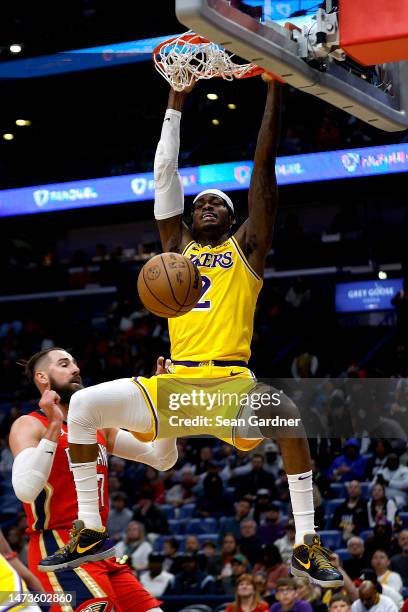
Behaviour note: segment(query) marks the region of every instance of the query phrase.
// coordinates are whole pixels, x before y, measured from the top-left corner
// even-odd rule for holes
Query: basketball
[[[139,295],[144,307],[157,316],[169,318],[178,317],[190,311],[197,303],[200,298],[202,287],[202,279],[199,271],[193,263],[182,255],[175,253],[163,253],[152,258],[144,265],[139,274],[137,285]]]

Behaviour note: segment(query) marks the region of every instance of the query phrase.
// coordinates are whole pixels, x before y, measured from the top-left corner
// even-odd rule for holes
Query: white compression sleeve
[[[138,441],[129,431],[119,430],[115,439],[113,454],[122,458],[140,462],[150,466],[160,471],[165,471],[170,469],[177,462],[178,454],[176,444],[176,439],[165,439],[157,440],[151,443],[146,443]]]
[[[17,498],[24,502],[29,503],[33,502],[44,487],[48,479],[53,462],[55,452],[57,447],[57,443],[43,438],[36,447],[25,448],[15,457],[12,469],[12,483]]]
[[[161,137],[157,147],[154,163],[155,192],[154,213],[156,219],[161,220],[182,214],[184,210],[184,194],[182,181],[178,171],[178,160],[180,141],[180,128],[181,112],[171,109],[167,109],[162,128]]]

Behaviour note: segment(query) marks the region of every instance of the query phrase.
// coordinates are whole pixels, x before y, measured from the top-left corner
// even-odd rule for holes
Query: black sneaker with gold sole
[[[333,564],[330,560],[331,551],[325,548],[321,544],[320,538],[316,533],[305,534],[303,544],[295,545],[292,557],[291,568],[291,574],[296,577],[306,577],[310,582],[318,585],[323,588],[335,588],[343,586],[344,582],[342,574]]]
[[[85,528],[83,521],[79,520],[74,522],[70,539],[67,544],[51,555],[41,560],[38,566],[39,571],[44,572],[52,572],[69,568],[74,568],[88,562],[97,561],[112,557],[115,553],[115,548],[112,541],[109,538],[106,528],[101,530]]]

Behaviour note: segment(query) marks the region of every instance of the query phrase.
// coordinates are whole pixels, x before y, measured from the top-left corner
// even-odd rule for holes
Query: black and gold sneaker
[[[87,562],[98,561],[114,556],[115,550],[113,543],[109,538],[107,531],[105,527],[101,530],[85,528],[83,521],[75,520],[70,535],[70,539],[68,543],[51,555],[41,560],[38,566],[39,571],[44,572],[52,572],[69,568],[75,568]]]
[[[341,573],[333,564],[330,560],[331,551],[325,548],[321,544],[320,538],[316,533],[311,533],[304,536],[303,544],[295,545],[292,557],[291,568],[291,575],[298,577],[306,577],[310,582],[318,585],[324,588],[335,588],[343,586],[344,581]]]

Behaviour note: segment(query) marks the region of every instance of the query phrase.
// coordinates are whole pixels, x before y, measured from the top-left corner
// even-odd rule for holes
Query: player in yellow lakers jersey
[[[31,602],[34,598],[28,591],[27,583],[33,591],[43,592],[41,584],[38,580],[19,559],[17,554],[10,547],[1,530],[0,531],[0,611],[8,611],[13,612],[24,608],[29,612],[40,612],[40,608]]]
[[[255,306],[262,284],[266,255],[270,248],[277,205],[277,188],[274,170],[278,137],[281,84],[268,78],[266,104],[257,142],[248,197],[248,219],[234,232],[235,208],[228,195],[216,189],[203,190],[194,200],[191,229],[183,220],[184,200],[181,178],[178,173],[179,132],[182,109],[187,93],[171,91],[155,159],[155,217],[158,224],[163,250],[181,253],[192,259],[199,268],[203,278],[203,291],[200,301],[192,311],[181,317],[169,321],[172,365],[170,373],[157,377],[114,381],[79,391],[72,397],[68,417],[68,437],[78,500],[79,517],[87,528],[87,560],[92,558],[90,534],[93,530],[96,550],[100,539],[101,525],[96,494],[91,500],[90,491],[97,491],[95,461],[97,456],[96,429],[106,427],[121,427],[133,432],[134,437],[147,442],[168,435],[168,430],[163,434],[166,424],[180,423],[180,429],[175,428],[175,436],[185,434],[187,426],[190,433],[200,433],[211,418],[191,408],[198,393],[198,404],[202,409],[201,392],[219,405],[217,387],[250,391],[255,383],[248,367]],[[220,425],[217,435],[243,449],[253,448],[262,439],[274,435],[279,439],[284,465],[287,472],[297,535],[291,571],[326,587],[340,586],[343,582],[342,576],[329,560],[328,552],[321,546],[319,536],[315,533],[311,464],[307,438],[301,436],[294,438],[281,437],[276,429],[266,425],[258,428],[260,437],[246,437],[238,419],[226,432]],[[165,458],[174,460],[174,440],[164,437],[159,443],[167,443]],[[188,409],[183,422],[177,421],[184,405],[183,390],[189,398]],[[70,564],[71,555],[77,565],[81,557],[81,549],[69,552],[64,562]],[[264,415],[266,424],[273,413],[271,405],[258,411],[260,419]],[[167,384],[166,402],[160,402],[160,389]],[[230,407],[239,409],[232,400]],[[171,461],[165,461],[166,466],[171,468]],[[197,390],[197,378],[202,388]],[[178,414],[170,415],[174,407]]]

